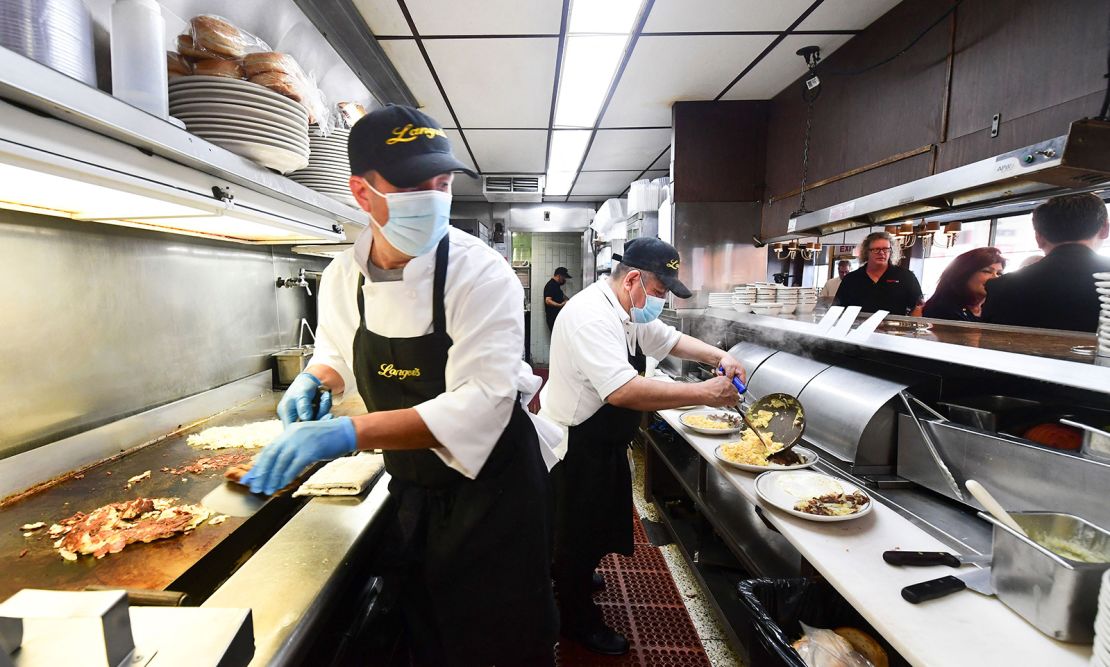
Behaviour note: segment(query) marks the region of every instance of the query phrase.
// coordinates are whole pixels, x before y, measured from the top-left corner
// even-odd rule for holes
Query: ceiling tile
[[[783,31],[812,4],[811,0],[683,0],[656,0],[645,26],[644,32],[746,31]],[[866,0],[844,0],[848,2],[863,2]]]
[[[669,176],[669,170],[650,170],[641,177],[647,179],[654,179]]]
[[[800,24],[799,30],[861,30],[865,28],[900,2],[900,0],[824,0],[821,5]]]
[[[668,150],[653,163],[648,167],[651,169],[661,169],[669,171],[670,167],[670,151],[668,147]]]
[[[638,41],[609,107],[601,123],[601,127],[644,126],[671,126],[671,105],[678,100],[711,100],[773,40],[772,36],[746,36],[731,36],[641,37]]]
[[[407,5],[420,35],[447,35],[466,34],[473,35],[496,34],[559,34],[563,4],[555,0],[410,0]]]
[[[569,202],[591,202],[599,204],[603,202],[605,198],[592,195],[572,195],[566,198]],[[560,197],[554,199],[560,201],[564,199]]]
[[[630,171],[581,172],[571,194],[576,195],[616,196],[626,189],[633,180],[639,175],[640,170]]]
[[[558,42],[558,38],[510,38],[506,39],[484,39],[428,40],[424,44],[462,128],[481,127],[548,127]]]
[[[371,0],[353,0],[353,4],[362,16],[371,31],[375,36],[388,35],[411,35],[412,33],[398,3],[393,1]]]
[[[547,130],[476,130],[468,129],[465,134],[477,161],[484,173],[498,172],[509,173],[543,173],[545,166],[547,143]]]
[[[388,40],[380,43],[388,57],[421,106],[423,111],[434,118],[443,126],[453,126],[454,122],[419,49],[415,42],[410,40]]]
[[[764,100],[772,98],[808,71],[805,61],[795,52],[803,46],[814,45],[821,47],[821,55],[823,59],[851,39],[852,35],[792,35],[787,37],[780,43],[734,86],[721,98],[728,100]]]
[[[594,141],[581,169],[589,170],[642,169],[654,159],[670,143],[671,129],[600,130],[595,134]]]
[[[445,132],[450,140],[453,154],[462,162],[467,166],[476,171],[478,171],[474,164],[458,130],[446,129]],[[469,180],[469,177],[465,177]]]

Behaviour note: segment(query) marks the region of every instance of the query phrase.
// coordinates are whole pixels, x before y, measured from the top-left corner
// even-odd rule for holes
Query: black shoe
[[[592,592],[598,592],[606,589],[607,584],[603,576],[597,572],[592,573],[591,588]]]
[[[626,654],[629,650],[629,642],[625,637],[606,626],[602,626],[592,632],[576,633],[570,636],[591,651],[604,655],[617,656]]]

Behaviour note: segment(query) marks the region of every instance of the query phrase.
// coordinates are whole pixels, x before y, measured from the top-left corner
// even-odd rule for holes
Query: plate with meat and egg
[[[871,511],[874,502],[867,492],[851,483],[832,476],[810,470],[767,471],[756,478],[755,487],[758,495],[765,502],[792,515],[817,522],[830,522],[850,520],[866,515]]]

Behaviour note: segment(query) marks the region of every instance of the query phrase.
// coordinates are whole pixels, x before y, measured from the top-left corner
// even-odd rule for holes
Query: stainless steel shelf
[[[165,120],[134,107],[106,93],[49,68],[8,49],[0,47],[0,97],[130,145],[141,151],[158,155],[227,181],[332,219],[339,225],[352,225],[359,228],[366,227],[366,217],[362,211],[340,203],[253,162],[210,143]]]

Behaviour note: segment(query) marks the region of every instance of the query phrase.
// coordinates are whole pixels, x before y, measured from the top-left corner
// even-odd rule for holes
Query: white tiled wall
[[[559,266],[566,266],[573,277],[562,289],[568,296],[572,296],[581,289],[582,251],[582,233],[532,233],[532,272],[531,349],[534,363],[547,364],[549,359],[549,349],[550,333],[547,327],[544,308],[543,288],[551,278],[555,268]]]

